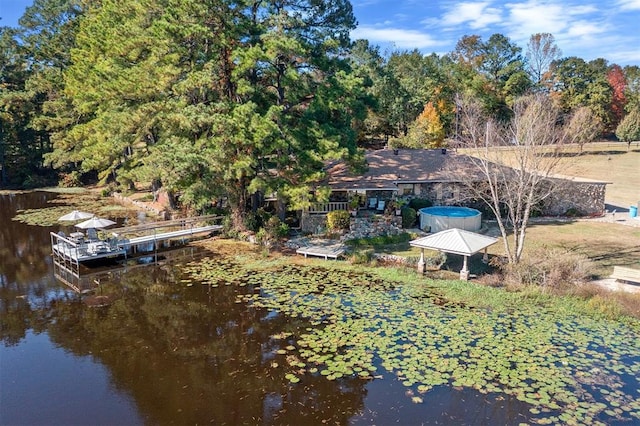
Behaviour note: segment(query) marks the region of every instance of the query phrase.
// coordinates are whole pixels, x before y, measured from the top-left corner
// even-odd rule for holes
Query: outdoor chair
[[[373,197],[368,199],[368,209],[375,209],[377,205],[377,198]]]
[[[58,242],[62,248],[68,248],[68,243],[64,240],[59,240]],[[57,233],[58,237],[60,237],[66,239],[67,237],[67,236],[64,231],[60,231]]]
[[[378,202],[376,210],[379,211],[384,211],[386,202],[383,200],[378,201]]]
[[[99,240],[97,232],[95,228],[89,228],[87,231],[87,237],[91,243]]]

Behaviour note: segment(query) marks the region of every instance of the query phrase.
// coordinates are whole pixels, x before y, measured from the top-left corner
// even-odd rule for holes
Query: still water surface
[[[271,336],[290,326],[305,326],[300,322],[272,312],[236,303],[236,293],[252,290],[232,287],[181,286],[181,261],[165,262],[100,276],[99,295],[109,301],[107,306],[95,307],[95,297],[78,295],[55,278],[50,256],[49,232],[69,228],[28,226],[11,220],[17,210],[42,207],[56,195],[38,192],[18,195],[0,195],[0,383],[0,424],[6,425],[223,424],[404,424],[516,424],[527,420],[528,406],[508,396],[482,395],[470,389],[460,390],[444,387],[431,390],[427,404],[412,404],[400,382],[392,376],[370,381],[351,378],[330,381],[321,376],[305,378],[303,382],[293,385],[271,367],[277,356]],[[181,251],[182,261],[191,261],[205,254],[193,249]]]

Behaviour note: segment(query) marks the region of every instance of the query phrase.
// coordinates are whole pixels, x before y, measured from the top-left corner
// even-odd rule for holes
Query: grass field
[[[599,142],[585,145],[582,154],[575,147],[575,155],[567,157],[567,174],[581,177],[609,182],[606,192],[606,202],[622,208],[627,208],[631,205],[637,205],[640,201],[640,142],[633,143],[629,150],[626,144],[618,142]]]
[[[594,267],[593,274],[601,278],[605,278],[611,274],[614,265],[634,267],[640,269],[640,228],[610,223],[577,220],[579,221],[554,222],[539,224],[534,224],[527,229],[527,239],[525,243],[525,254],[539,248],[561,248],[571,252],[583,255],[593,262]],[[502,245],[495,244],[491,250],[496,254],[502,253]]]

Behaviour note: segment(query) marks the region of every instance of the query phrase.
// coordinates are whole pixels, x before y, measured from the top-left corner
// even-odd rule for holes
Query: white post
[[[425,273],[425,267],[424,248],[421,248],[421,253],[417,268],[418,272],[418,273],[423,274]]]
[[[469,276],[468,263],[468,257],[466,254],[464,257],[463,266],[462,270],[460,272],[460,280],[462,280],[467,281]]]

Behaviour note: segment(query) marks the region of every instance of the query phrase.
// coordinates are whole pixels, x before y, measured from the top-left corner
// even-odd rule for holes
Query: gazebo
[[[487,236],[456,228],[452,228],[430,235],[410,241],[410,245],[421,249],[421,254],[418,266],[418,273],[425,273],[425,268],[424,249],[435,250],[448,253],[458,254],[464,256],[463,268],[460,272],[460,279],[465,281],[469,279],[468,261],[468,257],[484,249],[484,254],[483,261],[488,261],[487,248],[499,240],[496,238]]]

